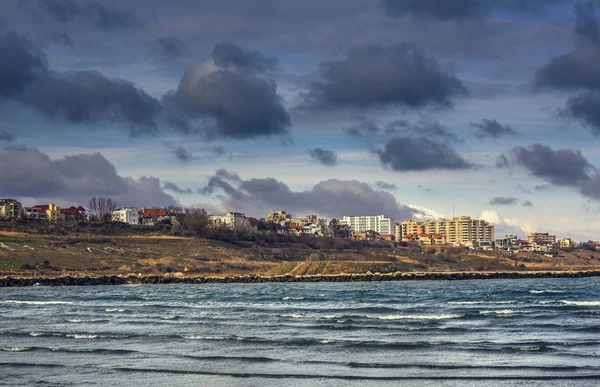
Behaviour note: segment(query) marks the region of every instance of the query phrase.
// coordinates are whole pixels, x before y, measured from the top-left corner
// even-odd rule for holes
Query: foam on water
[[[456,319],[460,318],[464,316],[464,314],[440,314],[438,315],[382,315],[378,316],[370,315],[365,317],[372,319],[387,320],[439,320],[452,319]]]
[[[559,300],[558,302],[565,305],[582,306],[600,306],[600,301],[575,301],[563,300]]]
[[[2,300],[4,301],[0,301],[0,303],[13,304],[35,305],[69,305],[74,304],[74,302],[60,301],[45,301],[23,300]]]

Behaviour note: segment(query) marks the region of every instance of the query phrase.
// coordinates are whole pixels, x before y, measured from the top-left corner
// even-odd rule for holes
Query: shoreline
[[[445,281],[458,280],[503,279],[559,278],[583,278],[600,276],[600,270],[585,270],[581,271],[550,271],[528,272],[410,272],[345,274],[323,275],[304,275],[300,276],[290,275],[269,276],[257,275],[240,275],[225,277],[206,277],[198,276],[178,277],[149,275],[145,276],[108,276],[88,277],[66,276],[53,278],[47,277],[15,277],[7,276],[0,279],[0,287],[56,286],[86,286],[109,285],[156,284],[228,284],[251,283],[300,283],[323,282],[365,282],[439,280]]]

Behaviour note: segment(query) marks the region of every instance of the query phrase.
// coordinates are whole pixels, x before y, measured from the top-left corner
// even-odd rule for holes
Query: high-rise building
[[[402,223],[403,235],[418,234],[440,234],[445,235],[447,242],[455,245],[468,244],[474,241],[494,241],[495,237],[494,226],[483,220],[477,219],[472,219],[468,216],[455,217],[450,220],[443,219],[439,220],[433,220],[425,221],[420,223],[410,220]]]
[[[385,215],[380,215],[376,216],[344,216],[342,220],[344,224],[348,225],[353,232],[357,232],[374,231],[380,234],[389,234],[394,235],[395,231],[396,223],[393,218],[386,217]]]

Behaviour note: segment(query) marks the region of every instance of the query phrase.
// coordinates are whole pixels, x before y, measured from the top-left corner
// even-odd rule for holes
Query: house
[[[315,223],[307,223],[303,224],[303,226],[306,230],[306,234],[317,236],[323,236],[323,234],[321,226]]]
[[[141,219],[139,224],[146,225],[155,225],[168,220],[169,222],[171,219],[172,213],[166,210],[155,208],[151,208],[147,209],[143,208],[139,211],[139,215]]]
[[[22,217],[23,212],[23,208],[20,202],[16,200],[12,199],[0,199],[0,219],[4,218],[5,219],[18,219]]]
[[[228,212],[224,215],[210,215],[209,219],[211,223],[214,227],[226,227],[234,229],[244,226],[246,218],[243,213],[232,212]]]
[[[46,215],[44,211],[43,216],[43,217],[38,208],[32,207],[24,207],[23,210],[23,218],[37,220],[43,219],[46,220]]]
[[[58,222],[63,220],[63,216],[61,212],[61,207],[58,206],[52,203],[45,205],[36,205],[32,208],[37,208],[40,215],[40,219],[44,219],[51,222]],[[41,214],[46,214],[44,215]]]
[[[292,226],[288,226],[287,229],[288,234],[298,237],[302,235],[307,233],[308,229],[303,226],[297,225],[290,225]]]
[[[112,211],[111,218],[113,222],[119,222],[126,223],[132,225],[136,225],[140,224],[140,219],[139,212],[137,207],[125,207]]]
[[[561,249],[570,248],[574,246],[574,244],[571,238],[564,238],[559,240],[559,246]]]
[[[270,213],[267,218],[267,222],[271,222],[281,224],[291,221],[292,217],[292,215],[287,213],[286,210],[276,210],[278,211],[274,211],[271,215]]]
[[[86,210],[81,206],[76,207],[72,205],[71,207],[60,209],[61,217],[62,215],[62,220],[69,222],[77,222],[82,221],[86,219]]]

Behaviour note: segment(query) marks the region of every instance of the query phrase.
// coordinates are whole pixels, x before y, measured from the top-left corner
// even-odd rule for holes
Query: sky
[[[255,217],[265,217],[275,209],[284,209],[296,216],[315,213],[325,218],[383,214],[397,219],[430,219],[463,215],[486,219],[496,225],[496,236],[544,231],[582,241],[600,238],[600,7],[600,0],[445,0],[304,0],[209,1],[201,0],[5,0],[0,3],[0,197],[15,198],[28,205],[52,202],[62,205],[86,205],[91,196],[110,196],[121,206],[202,206],[212,213],[236,210]]]

